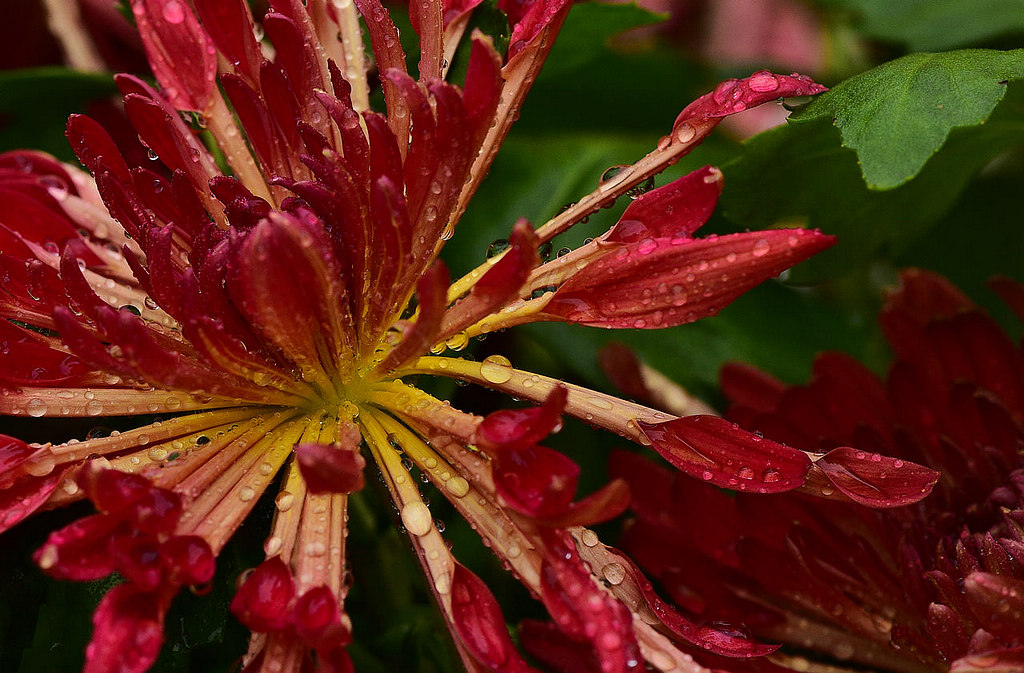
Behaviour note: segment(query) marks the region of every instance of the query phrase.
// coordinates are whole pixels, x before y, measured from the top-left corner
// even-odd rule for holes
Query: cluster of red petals
[[[567,390],[560,385],[548,398],[542,406],[524,409],[498,411],[487,416],[478,427],[475,443],[491,456],[492,472],[496,490],[503,504],[543,525],[560,528],[598,523],[615,517],[625,511],[629,501],[629,492],[624,481],[614,480],[586,498],[574,502],[580,469],[576,463],[562,453],[539,444],[540,440],[561,428],[561,414],[566,404]]]
[[[343,621],[342,613],[332,590],[324,585],[314,587],[297,596],[295,580],[290,569],[279,556],[274,556],[253,569],[243,581],[230,606],[231,612],[254,633],[267,634],[268,642],[256,657],[250,661],[245,671],[261,671],[266,658],[280,657],[284,660],[292,660],[295,656],[304,657],[312,664],[309,652],[316,652],[318,669],[327,673],[352,673],[352,663],[344,647],[352,641],[350,629]],[[290,656],[280,656],[287,651]]]
[[[877,478],[913,461],[941,472],[931,497],[893,509],[866,509],[841,500],[812,500],[799,491],[776,497],[768,508],[756,494],[741,493],[731,498],[715,488],[679,478],[639,457],[623,453],[615,456],[611,472],[631,483],[636,521],[627,534],[625,546],[682,607],[699,618],[744,624],[758,636],[782,641],[837,664],[885,670],[1017,671],[1024,655],[1024,355],[993,320],[945,279],[916,269],[903,273],[901,287],[889,296],[880,321],[896,356],[884,381],[848,356],[834,353],[819,355],[807,386],[788,386],[743,364],[725,367],[721,383],[732,404],[728,414],[742,425],[815,455],[837,456],[814,487],[832,488],[858,503],[878,492]],[[1003,279],[992,283],[1023,319],[1024,285]],[[867,473],[857,467],[860,451],[874,465]],[[875,450],[891,457],[872,460]],[[759,669],[779,670],[762,661]]]
[[[96,580],[117,571],[127,582],[112,589],[100,603],[93,617],[96,634],[86,652],[85,673],[126,673],[146,670],[155,659],[163,642],[163,620],[171,600],[181,586],[205,584],[213,578],[215,567],[214,554],[205,540],[197,536],[173,534],[183,509],[180,497],[171,491],[155,487],[143,477],[88,465],[78,475],[77,482],[98,510],[97,514],[76,521],[53,533],[35,555],[36,562],[52,577],[81,581]]]
[[[151,441],[141,432],[103,447],[115,469],[98,469],[83,448],[33,446],[0,434],[0,530],[16,524],[42,505],[87,496],[99,511],[52,534],[35,559],[54,577],[86,581],[117,572],[127,580],[102,599],[87,654],[86,673],[140,673],[153,663],[161,646],[163,618],[176,590],[211,580],[215,555],[282,468],[311,510],[311,498],[331,493],[331,535],[343,540],[346,495],[364,486],[362,444],[377,458],[468,668],[513,673],[531,671],[509,637],[498,603],[478,578],[453,560],[389,438],[398,433],[424,476],[448,481],[453,502],[468,495],[489,544],[514,531],[523,547],[495,549],[542,599],[555,624],[531,651],[555,669],[574,665],[551,656],[552,647],[584,652],[590,670],[619,673],[641,669],[648,647],[684,640],[726,656],[751,657],[772,651],[718,627],[701,628],[667,606],[628,559],[601,564],[580,546],[582,525],[605,521],[626,509],[631,494],[623,479],[575,501],[580,467],[542,443],[566,412],[586,415],[557,384],[533,409],[501,411],[482,419],[449,409],[440,421],[397,400],[418,392],[397,379],[406,372],[444,374],[423,355],[452,336],[538,320],[562,320],[604,327],[663,328],[709,316],[753,286],[832,244],[832,237],[798,229],[693,238],[721,194],[721,172],[707,167],[635,199],[614,229],[565,258],[542,262],[537,246],[654,175],[697,145],[723,117],[784,96],[815,94],[823,89],[804,77],[759,73],[723,84],[685,109],[657,150],[536,231],[525,220],[514,224],[505,254],[453,284],[437,258],[509,128],[570,6],[566,0],[498,0],[512,27],[505,55],[478,31],[471,34],[464,84],[445,82],[447,64],[479,0],[410,3],[408,16],[419,38],[418,80],[409,74],[395,24],[380,1],[272,0],[260,26],[273,49],[265,49],[245,0],[132,0],[131,7],[158,86],[134,76],[118,76],[126,116],[150,157],[123,150],[123,139],[92,118],[73,116],[66,129],[73,150],[94,179],[36,152],[0,154],[0,404],[4,413],[39,417],[162,414],[195,430],[161,438],[198,437],[208,416],[229,417],[215,450],[196,449],[158,471],[127,466]],[[339,586],[318,576],[311,587],[293,552],[310,517],[278,508],[276,550],[242,582],[230,610],[255,633],[245,670],[352,670],[345,646],[352,640]],[[853,499],[858,478],[874,484],[880,470],[831,453],[815,465],[769,443],[757,451],[712,419],[686,433],[678,424],[642,425],[644,434],[677,464],[693,471],[680,446],[693,441],[712,463],[741,451],[763,463],[760,480],[792,488],[825,473]],[[367,31],[388,114],[370,111],[359,16]],[[634,415],[657,412],[624,402],[607,421],[635,433]],[[909,493],[922,481],[909,467],[891,479]],[[460,463],[472,443],[487,460]],[[653,622],[637,622],[639,609],[651,611]]]

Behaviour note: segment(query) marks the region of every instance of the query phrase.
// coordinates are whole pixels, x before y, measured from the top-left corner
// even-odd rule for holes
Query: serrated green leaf
[[[839,84],[791,118],[796,124],[829,118],[840,131],[843,145],[856,151],[864,180],[873,189],[893,189],[914,177],[945,141],[953,128],[982,125],[1005,94],[1007,81],[1024,77],[1024,51],[965,50],[940,54],[914,54],[889,62]]]
[[[1010,97],[984,125],[953,130],[944,146],[915,178],[894,189],[883,191],[869,190],[858,174],[855,153],[840,146],[839,133],[825,120],[779,128],[755,137],[744,145],[742,157],[722,167],[726,184],[719,206],[736,229],[770,227],[779,225],[816,227],[839,237],[839,244],[793,269],[790,279],[802,283],[821,282],[861,267],[880,254],[891,258],[921,238],[954,204],[974,174],[995,157],[1024,142],[1024,121],[1018,110],[1023,92],[1015,86]]]
[[[83,111],[89,102],[115,94],[117,90],[111,75],[85,73],[63,68],[41,68],[6,72],[0,72],[0,151],[26,147],[49,152],[65,160],[74,160],[64,135],[65,123],[70,113]]]
[[[845,0],[842,4],[856,11],[862,19],[859,28],[864,34],[883,40],[904,44],[909,51],[938,51],[978,44],[985,40],[1005,35],[1024,32],[1024,0],[900,0]]]

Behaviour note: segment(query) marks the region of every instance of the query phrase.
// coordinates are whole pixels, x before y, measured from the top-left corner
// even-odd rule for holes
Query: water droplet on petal
[[[414,535],[419,536],[425,535],[432,529],[433,521],[429,508],[422,501],[414,501],[405,505],[401,511],[401,519],[403,524],[408,531]]]
[[[752,91],[760,93],[765,93],[777,90],[780,85],[779,81],[770,71],[762,70],[753,74],[748,81],[748,85]]]
[[[488,381],[492,383],[499,384],[505,383],[511,379],[513,373],[513,369],[509,360],[501,355],[491,355],[484,359],[481,365],[481,375]]]
[[[169,23],[174,24],[178,24],[185,20],[185,10],[181,3],[177,0],[170,0],[164,4],[162,11],[163,18]]]

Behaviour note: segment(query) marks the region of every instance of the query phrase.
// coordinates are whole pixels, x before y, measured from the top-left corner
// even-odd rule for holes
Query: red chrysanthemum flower
[[[597,547],[584,525],[616,515],[629,497],[622,481],[575,502],[578,466],[540,443],[565,412],[639,442],[650,442],[670,415],[514,368],[500,356],[476,363],[453,354],[475,335],[531,321],[562,320],[606,327],[668,327],[710,315],[749,288],[827,246],[831,237],[793,228],[695,239],[721,191],[720,172],[708,167],[636,198],[609,233],[556,260],[541,262],[537,247],[667,167],[701,141],[722,117],[766,101],[822,90],[804,77],[763,73],[724,83],[683,111],[657,149],[536,230],[516,222],[506,250],[453,284],[437,257],[495,155],[569,8],[566,0],[502,1],[513,28],[507,54],[478,32],[462,40],[474,3],[411,2],[410,21],[419,36],[418,80],[408,74],[396,27],[378,0],[274,0],[258,28],[244,0],[134,0],[131,4],[159,89],[131,75],[118,77],[126,113],[152,160],[132,166],[99,123],[79,115],[67,124],[70,143],[93,177],[36,153],[18,152],[0,156],[0,414],[39,417],[162,416],[135,430],[58,445],[37,445],[0,435],[0,520],[6,529],[36,511],[88,497],[98,512],[52,534],[35,558],[54,577],[88,581],[117,571],[125,580],[100,602],[86,659],[89,673],[145,671],[160,651],[164,615],[178,588],[209,581],[217,554],[272,483],[281,483],[264,562],[246,578],[230,606],[254,633],[246,670],[298,670],[313,654],[323,670],[347,671],[351,624],[344,610],[347,495],[363,486],[364,453],[380,471],[468,670],[528,671],[509,637],[497,603],[479,578],[454,561],[409,470],[435,484],[517,577],[544,602],[560,633],[594,653],[606,673],[638,669],[645,659],[664,669],[695,670],[672,642],[677,637],[745,657],[767,651],[743,638],[695,628],[651,595],[606,589],[585,550]],[[402,380],[413,375],[453,377],[542,403],[535,409],[497,412],[486,419],[463,413]],[[360,21],[369,34],[388,114],[372,112]],[[460,87],[444,80],[456,49],[468,51],[468,67]],[[776,490],[801,486],[805,475],[786,464]]]
[[[927,271],[904,271],[900,288],[889,295],[880,320],[896,357],[884,381],[845,354],[825,353],[816,360],[811,381],[805,386],[789,386],[743,364],[726,365],[721,383],[732,404],[728,415],[745,427],[817,455],[827,478],[813,484],[827,500],[786,493],[766,507],[754,496],[740,493],[734,498],[690,480],[679,482],[670,473],[634,455],[618,454],[613,472],[633,485],[635,521],[624,545],[694,617],[746,625],[758,636],[784,642],[788,647],[752,667],[763,670],[1019,672],[1024,664],[1024,357],[995,321],[946,280]],[[881,477],[892,474],[912,460],[941,471],[933,495],[916,504],[881,510],[860,508],[854,503],[887,499],[891,505],[905,505],[899,494],[877,488]],[[993,285],[1024,319],[1024,285],[1003,278]],[[850,458],[840,469],[830,457],[838,454]],[[618,371],[631,371],[620,353]]]

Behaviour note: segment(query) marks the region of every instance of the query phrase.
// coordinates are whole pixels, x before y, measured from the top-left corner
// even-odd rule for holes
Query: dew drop
[[[752,249],[751,254],[755,257],[764,257],[770,250],[770,244],[767,239],[762,238],[755,243]]]
[[[414,535],[419,536],[426,535],[432,528],[432,517],[428,507],[422,501],[416,501],[406,504],[401,511],[401,519],[403,524],[408,531]]]
[[[593,547],[597,545],[599,541],[598,535],[594,531],[589,529],[585,529],[581,535],[581,540],[585,546],[589,547]]]
[[[503,356],[498,354],[489,356],[482,361],[481,368],[481,375],[488,381],[495,384],[501,384],[510,380],[513,373],[513,369],[509,360]]]
[[[689,123],[683,123],[675,129],[674,133],[676,141],[685,143],[690,141],[696,136],[696,131]]]
[[[460,476],[454,476],[445,482],[445,489],[456,498],[463,498],[469,491],[469,485],[467,480]]]
[[[489,259],[494,257],[508,249],[510,245],[509,241],[505,239],[499,239],[492,242],[488,247],[486,251],[486,257]]]
[[[283,541],[281,537],[277,536],[272,536],[265,541],[264,546],[265,554],[269,557],[276,555],[283,548]]]
[[[295,497],[290,491],[282,491],[275,497],[275,504],[277,509],[281,512],[286,512],[294,506],[295,501]]]
[[[181,3],[177,0],[170,0],[163,5],[162,13],[163,17],[168,23],[175,24],[180,24],[185,18],[185,10]]]
[[[40,417],[46,414],[47,408],[45,401],[39,398],[33,398],[27,403],[26,407],[28,415],[34,417]]]
[[[149,459],[155,462],[160,462],[167,458],[168,452],[167,450],[161,447],[154,447],[148,451],[147,455]]]
[[[780,85],[779,80],[771,73],[765,70],[761,70],[753,74],[748,81],[748,86],[752,91],[760,93],[766,93],[774,91],[778,89]]]
[[[602,575],[607,582],[614,586],[621,584],[625,577],[625,569],[621,564],[612,562],[604,566],[601,571]]]

